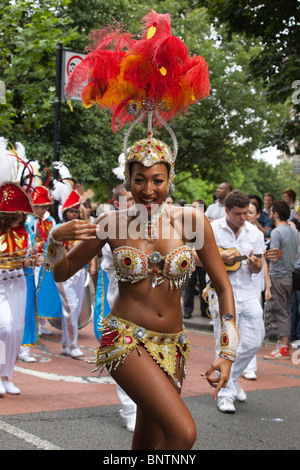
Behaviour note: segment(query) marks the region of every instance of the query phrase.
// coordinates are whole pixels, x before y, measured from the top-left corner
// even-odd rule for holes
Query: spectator
[[[255,257],[252,253],[263,253],[265,247],[263,238],[255,226],[247,221],[249,205],[249,199],[243,192],[236,190],[229,193],[225,200],[225,206],[226,214],[223,218],[213,221],[211,225],[214,233],[217,245],[222,248],[221,255],[224,264],[231,267],[228,273],[233,290],[235,299],[237,327],[240,334],[240,343],[237,353],[237,358],[231,369],[231,375],[226,387],[221,389],[218,395],[217,404],[219,411],[226,413],[235,413],[234,400],[244,401],[248,398],[238,383],[238,379],[256,354],[264,337],[263,310],[257,295],[256,285],[252,278],[252,274],[260,272],[262,267],[261,258]],[[216,355],[220,347],[219,339],[220,323],[217,316],[213,317],[214,325],[214,331],[216,342]],[[242,261],[238,269],[234,269],[236,250],[242,255],[246,256],[246,260]],[[218,312],[218,305],[214,299],[214,306]]]
[[[290,214],[288,220],[290,220],[294,218],[296,218],[295,204],[296,198],[296,192],[291,189],[289,189],[282,192],[283,199],[287,204],[288,205],[290,210]]]
[[[224,216],[225,216],[225,204],[224,206],[225,199],[228,193],[232,191],[232,187],[230,183],[226,182],[222,182],[218,187],[216,191],[216,200],[213,204],[209,205],[206,211],[205,212],[206,217],[211,221],[218,219]]]
[[[164,202],[169,205],[171,205],[175,203],[175,199],[174,198],[171,194],[167,194],[167,196],[165,198]]]
[[[264,210],[263,212],[262,202],[261,198],[257,195],[253,194],[248,195],[250,202],[256,202],[258,205],[260,213],[260,216],[256,222],[257,227],[263,232],[265,239],[269,238],[271,230],[272,230],[272,224],[269,216]]]
[[[291,346],[294,350],[300,347],[300,251],[298,248],[298,255],[297,259],[295,263],[295,269],[293,273],[293,291],[291,297]],[[288,222],[293,227],[300,233],[300,222],[295,218]]]
[[[273,203],[275,199],[274,195],[272,193],[268,192],[267,191],[264,195],[263,203],[264,205],[263,211],[267,213],[270,218],[270,210]]]
[[[277,346],[271,353],[264,356],[265,359],[287,359],[290,357],[289,350],[289,341],[291,329],[291,315],[290,302],[292,290],[292,272],[293,272],[299,244],[299,236],[296,230],[287,223],[290,213],[289,205],[284,201],[278,200],[273,203],[271,210],[271,222],[275,225],[275,229],[271,233],[271,239],[270,248],[279,248],[282,252],[282,256],[275,262],[270,263],[269,268],[271,283],[271,294],[272,296],[270,300],[271,324],[278,338],[278,342]]]
[[[195,268],[191,276],[187,278],[185,285],[183,298],[184,312],[184,318],[186,319],[191,318],[192,314],[194,310],[194,300],[197,284],[199,285],[200,302],[201,316],[207,316],[206,313],[207,305],[205,301],[202,296],[202,292],[206,285],[206,273],[204,268],[195,250],[193,250],[193,254],[195,258]],[[192,207],[198,208],[201,210],[205,211],[206,207],[205,202],[201,199],[197,199],[192,202]]]

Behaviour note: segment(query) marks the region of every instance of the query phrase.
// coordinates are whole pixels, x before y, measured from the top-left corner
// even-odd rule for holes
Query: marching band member
[[[1,171],[0,192],[0,344],[1,348],[0,363],[0,394],[10,393],[19,395],[20,389],[11,381],[16,361],[24,335],[27,300],[27,284],[24,269],[37,264],[41,260],[32,257],[32,250],[30,237],[25,225],[27,214],[33,214],[32,202],[29,194],[30,188],[29,184],[26,192],[19,184],[15,183],[17,176],[15,164],[17,155],[15,151],[10,152],[6,151],[7,141],[1,137],[0,148]]]

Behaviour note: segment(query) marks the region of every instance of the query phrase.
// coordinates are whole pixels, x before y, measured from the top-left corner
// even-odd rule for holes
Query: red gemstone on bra
[[[126,336],[125,341],[127,344],[131,344],[132,342],[132,338],[130,336]]]
[[[131,264],[131,259],[129,257],[125,257],[124,260],[124,265],[126,266],[130,266]]]
[[[137,151],[141,150],[142,146],[141,145],[137,147],[136,146],[135,151]]]
[[[159,356],[163,361],[164,357],[164,356],[162,352],[159,352]]]
[[[156,146],[156,148],[158,151],[162,151],[162,148],[160,146]]]
[[[187,265],[187,260],[183,260],[185,261],[182,261],[181,266],[181,268],[185,268]]]

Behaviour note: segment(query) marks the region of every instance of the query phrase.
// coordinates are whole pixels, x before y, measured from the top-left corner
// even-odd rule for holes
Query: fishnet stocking
[[[137,405],[137,417],[136,426],[133,438],[132,449],[137,450],[188,450],[192,448],[196,438],[196,428],[192,416],[180,396],[180,390],[174,385],[173,381],[158,365],[143,346],[139,345],[141,356],[135,350],[131,351],[124,363],[119,365],[117,369],[111,371],[111,375]],[[176,369],[176,375],[181,384],[183,371],[177,364]]]

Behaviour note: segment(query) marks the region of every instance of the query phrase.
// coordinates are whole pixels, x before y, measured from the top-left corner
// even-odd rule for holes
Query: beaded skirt
[[[174,381],[176,385],[180,385],[175,376],[176,364],[176,359],[179,358],[179,366],[183,368],[183,374],[186,379],[186,360],[190,351],[190,346],[185,330],[172,334],[161,333],[148,330],[131,322],[109,314],[105,319],[100,342],[96,357],[96,367],[94,371],[101,368],[100,375],[106,366],[109,372],[117,367],[125,361],[130,351],[135,349],[140,356],[139,344],[143,345],[152,357],[157,363]]]

